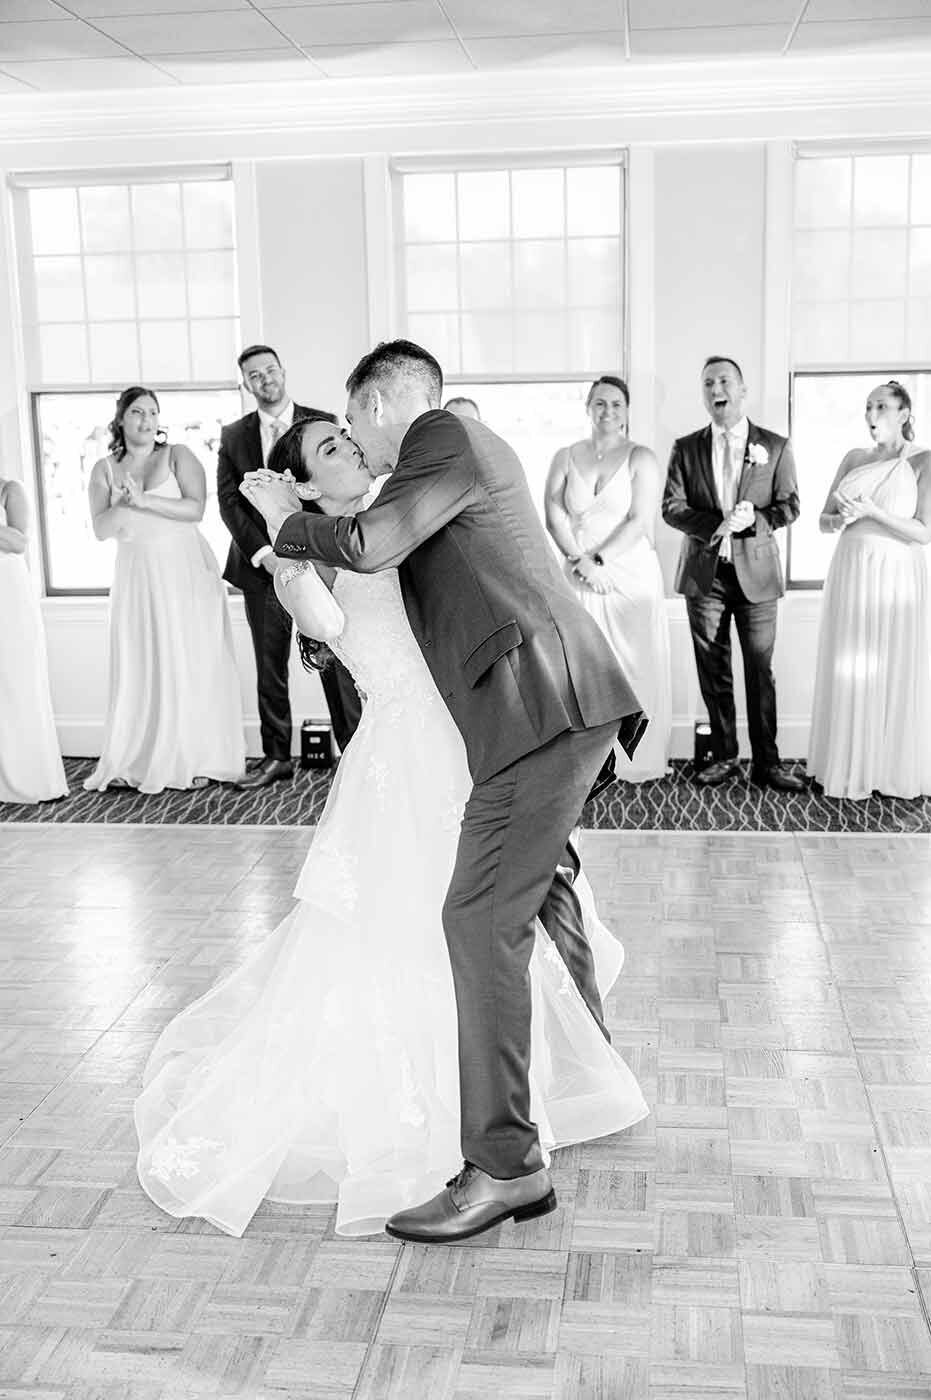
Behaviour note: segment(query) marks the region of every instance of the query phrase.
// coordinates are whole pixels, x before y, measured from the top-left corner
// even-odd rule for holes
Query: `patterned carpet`
[[[597,829],[682,831],[914,833],[931,833],[931,798],[908,800],[877,797],[861,802],[830,799],[814,787],[799,795],[784,795],[737,778],[713,790],[701,790],[691,781],[692,763],[676,761],[668,778],[638,786],[618,783],[584,810],[584,826]],[[293,779],[249,795],[229,786],[214,785],[195,791],[168,791],[155,796],[117,789],[104,793],[84,792],[82,782],[94,767],[94,759],[65,759],[71,793],[65,799],[31,806],[0,803],[0,821],[250,825],[312,825],[318,820],[329,790],[331,773],[295,771]]]

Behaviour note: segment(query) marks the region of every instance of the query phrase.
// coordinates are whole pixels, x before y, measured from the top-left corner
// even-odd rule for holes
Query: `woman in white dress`
[[[366,698],[360,725],[343,757],[294,894],[299,902],[265,943],[238,969],[166,1026],[151,1055],[135,1110],[140,1183],[156,1204],[174,1216],[201,1216],[228,1233],[241,1236],[262,1199],[292,1203],[338,1202],[337,1233],[355,1235],[381,1231],[387,1217],[440,1189],[461,1163],[456,1005],[440,915],[455,856],[461,813],[471,786],[464,746],[410,631],[395,569],[367,576],[303,564],[282,567],[275,585],[304,635],[324,641],[350,670]],[[602,1035],[551,941],[539,926],[531,968],[534,1001],[532,1078],[534,1114],[545,1144],[553,1146],[620,1131],[648,1113],[634,1076]],[[357,511],[372,483],[357,449],[328,422],[309,420],[293,426],[275,448],[275,464],[304,462],[309,479],[300,489],[330,515]],[[580,890],[602,992],[620,971],[624,951],[598,922],[585,884]]]
[[[654,452],[628,440],[629,390],[622,379],[607,374],[592,384],[586,402],[592,435],[557,452],[552,462],[545,491],[546,524],[557,547],[566,558],[565,571],[582,604],[600,625],[651,722],[632,761],[616,744],[617,777],[634,783],[663,777],[667,771],[671,736],[671,683],[669,635],[662,572],[653,542],[662,484]]]
[[[0,802],[35,803],[65,796],[68,791],[61,757],[50,696],[44,628],[38,599],[30,581],[25,558],[29,525],[28,501],[20,482],[0,479]]]
[[[829,796],[862,799],[875,792],[905,798],[931,794],[931,583],[926,545],[931,541],[931,452],[914,448],[910,397],[903,386],[892,380],[875,388],[867,398],[866,421],[874,447],[848,451],[835,475],[819,522],[823,532],[840,532],[825,584],[807,769]]]
[[[111,785],[137,788],[147,793],[201,786],[210,780],[234,781],[246,765],[241,702],[227,599],[216,560],[197,526],[204,513],[206,486],[203,467],[187,446],[167,444],[159,430],[159,405],[155,393],[135,385],[120,394],[111,430],[111,454],[95,463],[89,482],[90,508],[96,537],[118,542],[110,602],[110,687],[101,758],[84,787],[101,791]]]

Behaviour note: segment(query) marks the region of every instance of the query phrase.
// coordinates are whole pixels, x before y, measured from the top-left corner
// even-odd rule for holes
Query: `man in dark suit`
[[[310,558],[362,573],[397,567],[410,626],[465,743],[474,785],[463,816],[456,863],[442,913],[457,998],[463,1171],[432,1201],[393,1217],[386,1228],[398,1238],[445,1243],[483,1232],[505,1218],[527,1219],[555,1208],[555,1197],[530,1112],[529,1075],[531,1003],[528,972],[536,916],[555,882],[571,829],[616,735],[631,753],[644,726],[640,707],[598,626],[576,600],[556,563],[515,453],[485,425],[441,411],[442,373],[434,357],[408,341],[395,341],[372,350],[350,375],[347,417],[372,473],[392,472],[374,505],[351,519],[301,515],[283,483],[250,484],[283,559]],[[551,934],[592,1013],[601,1020],[590,950],[578,915],[574,930],[563,923]]]
[[[739,772],[737,732],[731,661],[730,620],[735,622],[743,658],[749,733],[752,753],[751,781],[786,791],[803,791],[804,782],[781,765],[777,744],[776,694],[772,668],[778,601],[785,589],[775,530],[796,520],[799,511],[796,470],[789,440],[749,422],[744,411],[746,388],[739,365],[729,357],[711,356],[702,367],[702,392],[711,425],[674,442],[661,509],[665,522],[684,533],[675,586],[685,596],[701,691],[709,717],[716,760],[696,775],[697,784],[715,786]]]
[[[272,582],[277,563],[262,516],[238,489],[246,473],[263,468],[277,438],[295,421],[313,415],[337,422],[334,415],[293,404],[287,393],[285,371],[275,350],[267,345],[251,345],[237,359],[244,388],[255,398],[258,409],[222,429],[217,468],[219,512],[232,537],[223,577],[243,592],[245,609],[254,647],[263,762],[237,784],[243,790],[255,790],[292,776],[292,720],[288,689],[288,667],[292,633],[291,617],[279,606]],[[353,681],[335,658],[320,674],[335,738],[341,750],[346,746],[360,720],[361,704]]]

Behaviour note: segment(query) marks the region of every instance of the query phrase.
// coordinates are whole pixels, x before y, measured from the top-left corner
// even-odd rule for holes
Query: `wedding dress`
[[[366,696],[360,726],[343,756],[295,891],[298,903],[260,950],[167,1026],[151,1054],[135,1109],[140,1183],[157,1205],[175,1216],[201,1216],[229,1234],[241,1235],[263,1198],[286,1203],[338,1202],[336,1232],[350,1236],[380,1231],[387,1216],[437,1192],[460,1165],[456,1005],[440,915],[470,784],[463,745],[410,631],[395,570],[369,575],[338,572],[333,593],[346,618],[341,636],[331,646]],[[539,925],[531,966],[533,1006],[532,1106],[544,1146],[551,1147],[620,1131],[648,1113],[633,1073],[601,1035],[552,943]],[[580,891],[602,992],[606,992],[622,967],[623,949],[598,921],[585,882]]]
[[[579,553],[602,552],[604,571],[612,590],[604,595],[580,585],[569,564],[565,573],[580,602],[599,625],[650,720],[633,760],[616,744],[617,777],[633,783],[664,777],[668,767],[672,721],[670,642],[662,572],[653,542],[643,535],[628,549],[617,554],[605,543],[629,515],[632,502],[631,457],[633,444],[627,457],[599,492],[577,469],[570,452],[563,501],[572,524]]]
[[[807,769],[830,796],[863,800],[875,791],[909,799],[931,792],[931,582],[927,547],[895,537],[866,518],[844,528],[837,542],[824,587]],[[842,490],[852,497],[873,499],[883,510],[906,519],[913,518],[918,504],[917,478],[908,457],[921,450],[914,447],[894,461],[868,462],[851,469],[842,479]]]

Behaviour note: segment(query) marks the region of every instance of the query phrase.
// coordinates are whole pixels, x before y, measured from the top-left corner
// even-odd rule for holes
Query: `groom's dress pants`
[[[535,920],[550,891],[572,829],[616,735],[617,721],[596,728],[569,731],[473,788],[464,813],[455,867],[444,906],[443,919],[453,974],[458,1014],[462,1144],[464,1158],[497,1179],[509,1179],[533,1172],[543,1164],[538,1134],[530,1115],[531,995],[529,965],[535,938]],[[571,903],[562,902],[559,918],[550,920],[551,933],[579,989],[603,1030],[591,952],[577,911],[577,927],[572,928]]]

